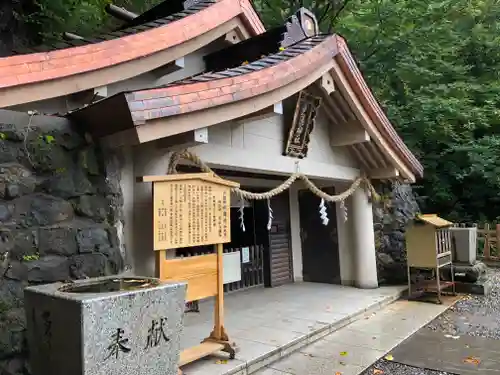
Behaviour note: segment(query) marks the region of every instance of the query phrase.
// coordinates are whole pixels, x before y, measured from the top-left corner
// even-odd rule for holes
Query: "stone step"
[[[403,287],[381,300],[370,305],[331,324],[326,324],[282,345],[277,348],[261,354],[246,361],[239,361],[238,352],[233,366],[212,366],[214,358],[206,362],[206,368],[200,367],[190,370],[189,365],[182,369],[185,374],[196,375],[200,374],[209,375],[250,375],[292,354],[330,334],[356,321],[370,316],[391,304],[400,298],[404,289]],[[227,365],[231,364],[231,360],[227,360]],[[240,353],[244,352],[243,348]]]

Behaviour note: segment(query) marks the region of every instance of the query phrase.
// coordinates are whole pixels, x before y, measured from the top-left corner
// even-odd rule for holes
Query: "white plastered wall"
[[[276,115],[269,118],[241,123],[237,122],[227,122],[209,128],[208,144],[192,147],[191,150],[211,166],[229,170],[249,171],[279,175],[283,175],[283,180],[297,169],[296,159],[282,156],[285,135],[282,116]],[[338,193],[349,187],[350,182],[359,172],[356,168],[356,163],[344,148],[332,148],[329,144],[328,127],[321,116],[317,122],[311,137],[309,153],[307,158],[299,162],[298,167],[301,172],[313,177],[320,186],[334,186]],[[125,231],[131,231],[127,238],[133,245],[131,249],[134,271],[142,275],[154,275],[154,255],[152,249],[152,194],[151,185],[146,183],[134,183],[133,199],[125,198],[126,212],[133,212],[133,227],[125,225]],[[136,177],[144,175],[160,175],[166,173],[170,154],[169,150],[157,148],[153,143],[138,146],[133,149],[133,175]],[[300,235],[300,220],[298,200],[298,190],[306,187],[297,182],[290,188],[291,238],[294,278],[297,282],[302,280],[302,249]],[[342,282],[348,285],[352,284],[352,265],[350,233],[348,223],[344,223],[342,211],[337,207],[336,211],[338,228],[341,276]],[[240,178],[230,178],[245,185],[266,188],[273,188],[279,183],[275,180]]]

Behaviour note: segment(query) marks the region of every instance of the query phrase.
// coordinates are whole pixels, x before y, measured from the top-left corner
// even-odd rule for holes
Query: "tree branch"
[[[344,0],[342,4],[338,10],[336,12],[331,21],[328,29],[328,33],[331,33],[333,29],[333,27],[336,21],[339,17],[342,12],[351,1],[352,0]]]
[[[321,16],[319,17],[318,18],[318,24],[321,24],[326,17],[327,14],[331,7],[331,2],[330,2],[328,3],[327,3]],[[319,10],[320,9],[316,8],[315,14],[317,14]]]

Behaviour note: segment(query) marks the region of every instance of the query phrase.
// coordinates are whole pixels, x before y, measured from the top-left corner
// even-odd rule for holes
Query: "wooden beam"
[[[375,160],[377,160],[380,167],[385,167],[392,164],[390,162],[384,155],[383,152],[381,152],[379,148],[374,142],[370,142],[363,145],[364,146],[366,146],[367,152],[368,152],[372,155]]]
[[[255,121],[263,119],[272,117],[278,115],[283,115],[283,105],[281,101],[271,106],[267,107],[261,110],[239,118],[235,120],[238,123],[253,121]]]
[[[365,157],[363,155],[355,146],[351,146],[350,148],[349,146],[349,150],[359,162],[362,168],[362,169],[366,170],[370,169],[370,165],[367,161]]]
[[[395,168],[389,167],[387,168],[381,168],[369,170],[367,174],[368,174],[369,178],[376,179],[391,179],[399,177],[399,171]]]
[[[272,174],[288,177],[297,170],[296,159],[284,156],[278,155],[273,156],[273,162],[270,164],[269,153],[257,152],[253,149],[240,149],[211,143],[209,144],[197,146],[193,151],[208,165],[212,168],[221,168],[228,170],[243,172]],[[351,181],[360,176],[359,169],[328,163],[317,162],[308,158],[300,160],[300,172],[306,174],[309,178],[316,179],[346,180]]]
[[[321,78],[319,83],[320,88],[328,95],[335,91],[335,84],[333,78],[330,74],[331,73],[325,73]]]
[[[224,40],[226,43],[231,44],[236,44],[242,41],[243,40],[239,34],[236,30],[233,30],[231,31],[225,35]]]
[[[176,149],[183,149],[191,147],[202,144],[208,143],[208,128],[201,128],[195,130],[161,139],[156,142],[157,147],[161,148]]]
[[[97,99],[107,98],[108,94],[107,86],[102,86],[100,87],[94,88],[94,94]]]
[[[177,59],[166,64],[151,71],[152,74],[159,79],[165,76],[173,73],[180,70],[184,69],[186,65],[186,62],[184,57],[180,57],[182,58]]]
[[[339,64],[334,60],[333,68],[330,72],[335,79],[338,86],[349,106],[356,115],[362,125],[368,132],[370,136],[393,165],[397,166],[402,173],[403,177],[411,181],[415,181],[415,175],[406,166],[401,159],[395,152],[389,143],[382,135],[379,130],[375,125],[350,85]]]
[[[117,19],[125,22],[129,22],[138,17],[138,15],[125,9],[112,4],[107,4],[105,8],[105,11],[109,14]]]
[[[330,128],[330,146],[348,146],[361,143],[367,142],[371,139],[367,131],[363,129],[358,126],[354,127],[350,126],[347,122],[347,124],[341,124],[343,126],[335,125]]]
[[[362,143],[352,146],[355,147],[364,156],[368,163],[368,170],[372,169],[376,169],[386,167],[386,163],[382,160],[377,159],[375,155],[371,152],[370,153],[370,148],[371,142],[366,142],[368,143]]]

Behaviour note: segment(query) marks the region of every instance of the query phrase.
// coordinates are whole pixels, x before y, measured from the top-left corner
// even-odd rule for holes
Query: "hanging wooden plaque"
[[[218,178],[208,173],[198,173],[161,176],[152,176],[142,177],[142,182],[153,182],[153,204],[154,250],[162,250],[225,243],[230,242],[230,192],[232,187],[239,187],[238,183]]]
[[[284,155],[293,157],[302,158],[307,156],[310,135],[313,129],[318,109],[321,103],[321,99],[311,95],[301,90],[298,97],[292,123],[290,127],[286,145],[285,148]]]

